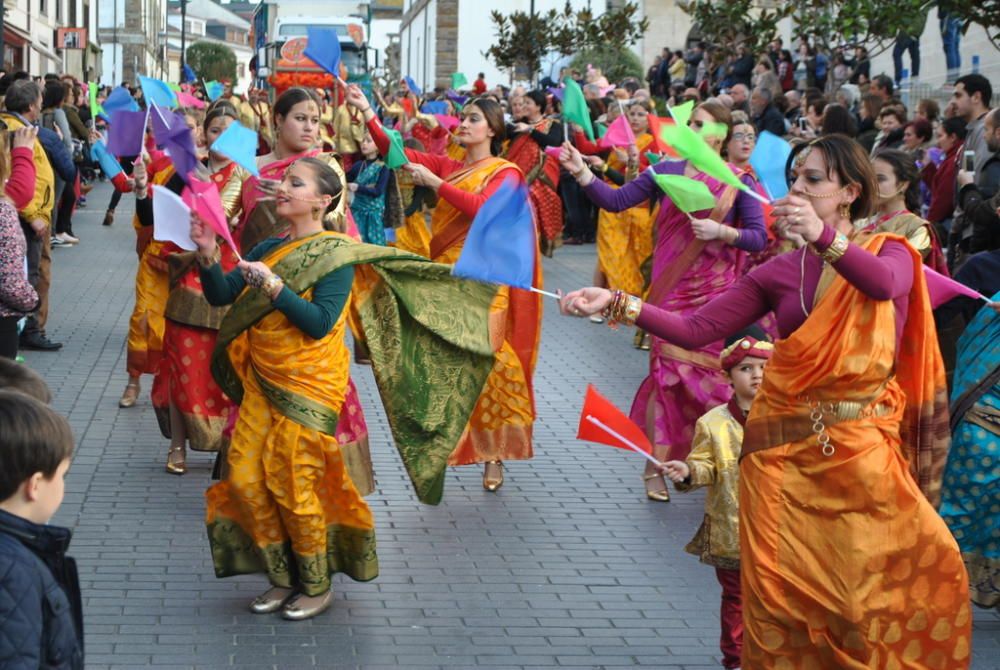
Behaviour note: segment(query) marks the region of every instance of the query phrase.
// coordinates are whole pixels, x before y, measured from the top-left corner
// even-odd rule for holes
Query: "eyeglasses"
[[[756,135],[753,133],[736,132],[732,134],[732,139],[736,141],[745,141],[756,142]]]

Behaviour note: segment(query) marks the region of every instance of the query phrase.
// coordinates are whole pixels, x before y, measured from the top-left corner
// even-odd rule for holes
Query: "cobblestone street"
[[[682,550],[702,517],[703,494],[674,494],[671,504],[646,502],[641,481],[642,459],[628,452],[574,440],[580,407],[588,381],[625,410],[646,368],[646,355],[631,347],[631,332],[560,317],[548,299],[536,381],[537,417],[534,460],[508,463],[506,485],[496,494],[484,492],[478,466],[450,470],[441,506],[418,504],[393,445],[370,368],[352,369],[367,417],[378,488],[367,500],[375,512],[381,575],[368,584],[335,577],[335,604],[327,614],[301,624],[249,613],[247,603],[267,586],[262,575],[220,580],[214,577],[204,525],[204,499],[214,455],[188,453],[189,473],[180,478],[164,473],[168,442],[160,436],[149,400],[150,378],[144,378],[140,402],[130,410],[116,406],[126,381],[124,343],[133,301],[136,260],[131,195],[124,198],[112,228],[100,226],[111,189],[102,183],[74,218],[79,246],[55,249],[49,337],[66,345],[59,353],[24,352],[28,363],[46,378],[55,396],[54,407],[68,416],[79,443],[63,506],[54,521],[76,529],[70,552],[78,559],[84,599],[87,668],[365,668],[603,668],[637,666],[707,670],[720,667],[718,616],[720,590],[713,570]],[[561,248],[545,265],[545,288],[568,290],[589,283],[595,260],[594,245]],[[976,609],[973,669],[1000,669],[1000,615]]]

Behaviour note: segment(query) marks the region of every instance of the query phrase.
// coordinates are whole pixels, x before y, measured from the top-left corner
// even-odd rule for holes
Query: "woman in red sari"
[[[558,161],[545,153],[545,147],[558,147],[564,140],[563,124],[544,116],[547,103],[545,94],[538,90],[533,90],[522,96],[520,108],[523,116],[510,129],[513,135],[506,152],[506,158],[521,169],[529,186],[530,197],[537,216],[541,250],[545,255],[551,257],[555,248],[560,244],[563,226],[563,214],[562,201],[558,193],[559,171]]]
[[[504,286],[499,289],[490,309],[490,329],[495,349],[495,363],[464,434],[448,461],[450,465],[484,464],[483,487],[495,492],[504,482],[502,461],[529,459],[533,456],[532,441],[535,412],[532,382],[541,330],[541,303],[538,294]],[[491,195],[508,179],[523,183],[523,177],[517,165],[498,157],[505,132],[502,110],[497,102],[487,99],[476,99],[465,105],[457,136],[467,149],[464,162],[407,149],[406,155],[410,162],[404,169],[410,172],[416,185],[432,188],[440,198],[433,212],[430,257],[436,262],[453,264],[459,257],[475,214]],[[389,151],[389,140],[363,93],[357,86],[349,86],[346,101],[364,113],[368,129],[383,155]],[[533,285],[541,286],[541,266],[536,253]]]
[[[329,165],[337,174],[343,184],[347,182],[339,154],[323,152],[319,149],[320,108],[318,100],[311,90],[294,86],[281,94],[273,105],[274,140],[271,153],[256,158],[261,177],[251,177],[244,182],[241,199],[243,215],[234,235],[242,253],[247,253],[262,240],[287,233],[287,225],[276,215],[274,196],[286,169],[297,160],[304,157],[314,157]],[[375,490],[365,418],[353,380],[349,380],[336,436],[352,479],[363,496]],[[326,216],[323,224],[329,229],[346,234],[352,233],[353,224],[346,206],[346,198],[342,198],[334,211]]]

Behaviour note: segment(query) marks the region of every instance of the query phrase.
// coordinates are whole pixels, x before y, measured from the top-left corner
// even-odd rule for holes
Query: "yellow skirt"
[[[642,264],[652,253],[652,231],[653,219],[646,204],[616,213],[601,210],[598,217],[597,238],[598,268],[605,276],[609,287],[634,295],[639,295],[643,292],[644,281],[641,269]]]
[[[127,369],[130,376],[137,377],[143,374],[157,374],[163,351],[163,341],[166,324],[164,315],[169,294],[169,279],[166,263],[159,255],[163,244],[155,241],[149,244],[143,253],[138,266],[135,283],[135,305],[130,319],[127,341]]]
[[[396,247],[403,250],[420,255],[426,258],[430,258],[430,249],[431,235],[427,222],[426,213],[418,211],[406,218],[404,225],[396,230]]]

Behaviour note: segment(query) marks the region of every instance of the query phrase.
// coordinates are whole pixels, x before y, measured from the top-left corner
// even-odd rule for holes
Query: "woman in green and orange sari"
[[[345,236],[325,229],[324,217],[336,209],[344,184],[328,164],[307,156],[290,165],[276,191],[276,212],[288,225],[288,237],[271,237],[247,252],[236,270],[223,275],[214,231],[194,217],[190,235],[197,244],[205,297],[214,305],[232,304],[223,322],[212,361],[213,377],[241,408],[227,452],[227,477],[206,492],[208,532],[217,576],[265,572],[272,587],[251,603],[253,613],[281,612],[286,619],[303,620],[319,614],[331,605],[331,575],[342,571],[355,580],[368,581],[378,576],[373,516],[351,476],[337,434],[347,392],[350,358],[345,342],[347,310],[356,271],[370,273],[354,301],[371,349],[375,374],[397,446],[422,502],[440,501],[447,458],[460,437],[493,363],[488,323],[492,288],[451,278],[449,268],[394,249],[356,243]]]
[[[530,459],[533,455],[532,436],[535,414],[532,381],[541,329],[541,304],[538,294],[503,286],[497,293],[491,313],[491,332],[496,348],[495,366],[463,438],[450,459],[451,466],[484,463],[483,487],[495,492],[504,483],[502,461]],[[509,178],[523,183],[523,176],[517,166],[498,157],[505,131],[501,106],[493,100],[480,98],[467,103],[456,135],[466,148],[465,162],[406,149],[410,163],[402,168],[409,171],[416,185],[430,187],[439,197],[433,214],[430,256],[435,262],[454,264],[459,257],[473,218],[484,202]],[[389,151],[389,140],[359,87],[349,86],[346,101],[363,112],[371,135],[383,156]],[[541,266],[536,253],[534,286],[541,286]]]
[[[320,107],[318,99],[312,90],[293,86],[279,96],[273,106],[274,139],[271,152],[257,158],[260,177],[251,177],[244,182],[241,198],[242,218],[234,233],[235,240],[242,250],[249,251],[266,238],[285,235],[288,224],[277,215],[274,199],[277,186],[288,167],[301,158],[314,157],[330,166],[338,175],[342,183],[347,183],[339,154],[319,150]],[[349,380],[344,412],[338,425],[338,438],[351,474],[363,496],[374,491],[374,481],[365,416],[353,381]],[[333,230],[359,238],[350,218],[345,199],[339,199],[335,210],[327,217]]]
[[[845,136],[829,135],[795,149],[790,196],[775,203],[774,214],[778,230],[801,236],[809,245],[764,263],[693,314],[679,315],[629,296],[591,288],[566,295],[563,309],[579,316],[605,311],[612,320],[631,322],[681,347],[693,347],[742,329],[774,309],[780,338],[747,420],[740,462],[740,544],[744,625],[742,666],[750,668],[809,668],[833,670],[967,668],[970,662],[971,626],[968,580],[956,542],[936,511],[949,441],[945,377],[920,256],[903,238],[887,233],[858,232],[853,223],[873,214],[879,197],[875,174],[862,147]]]

